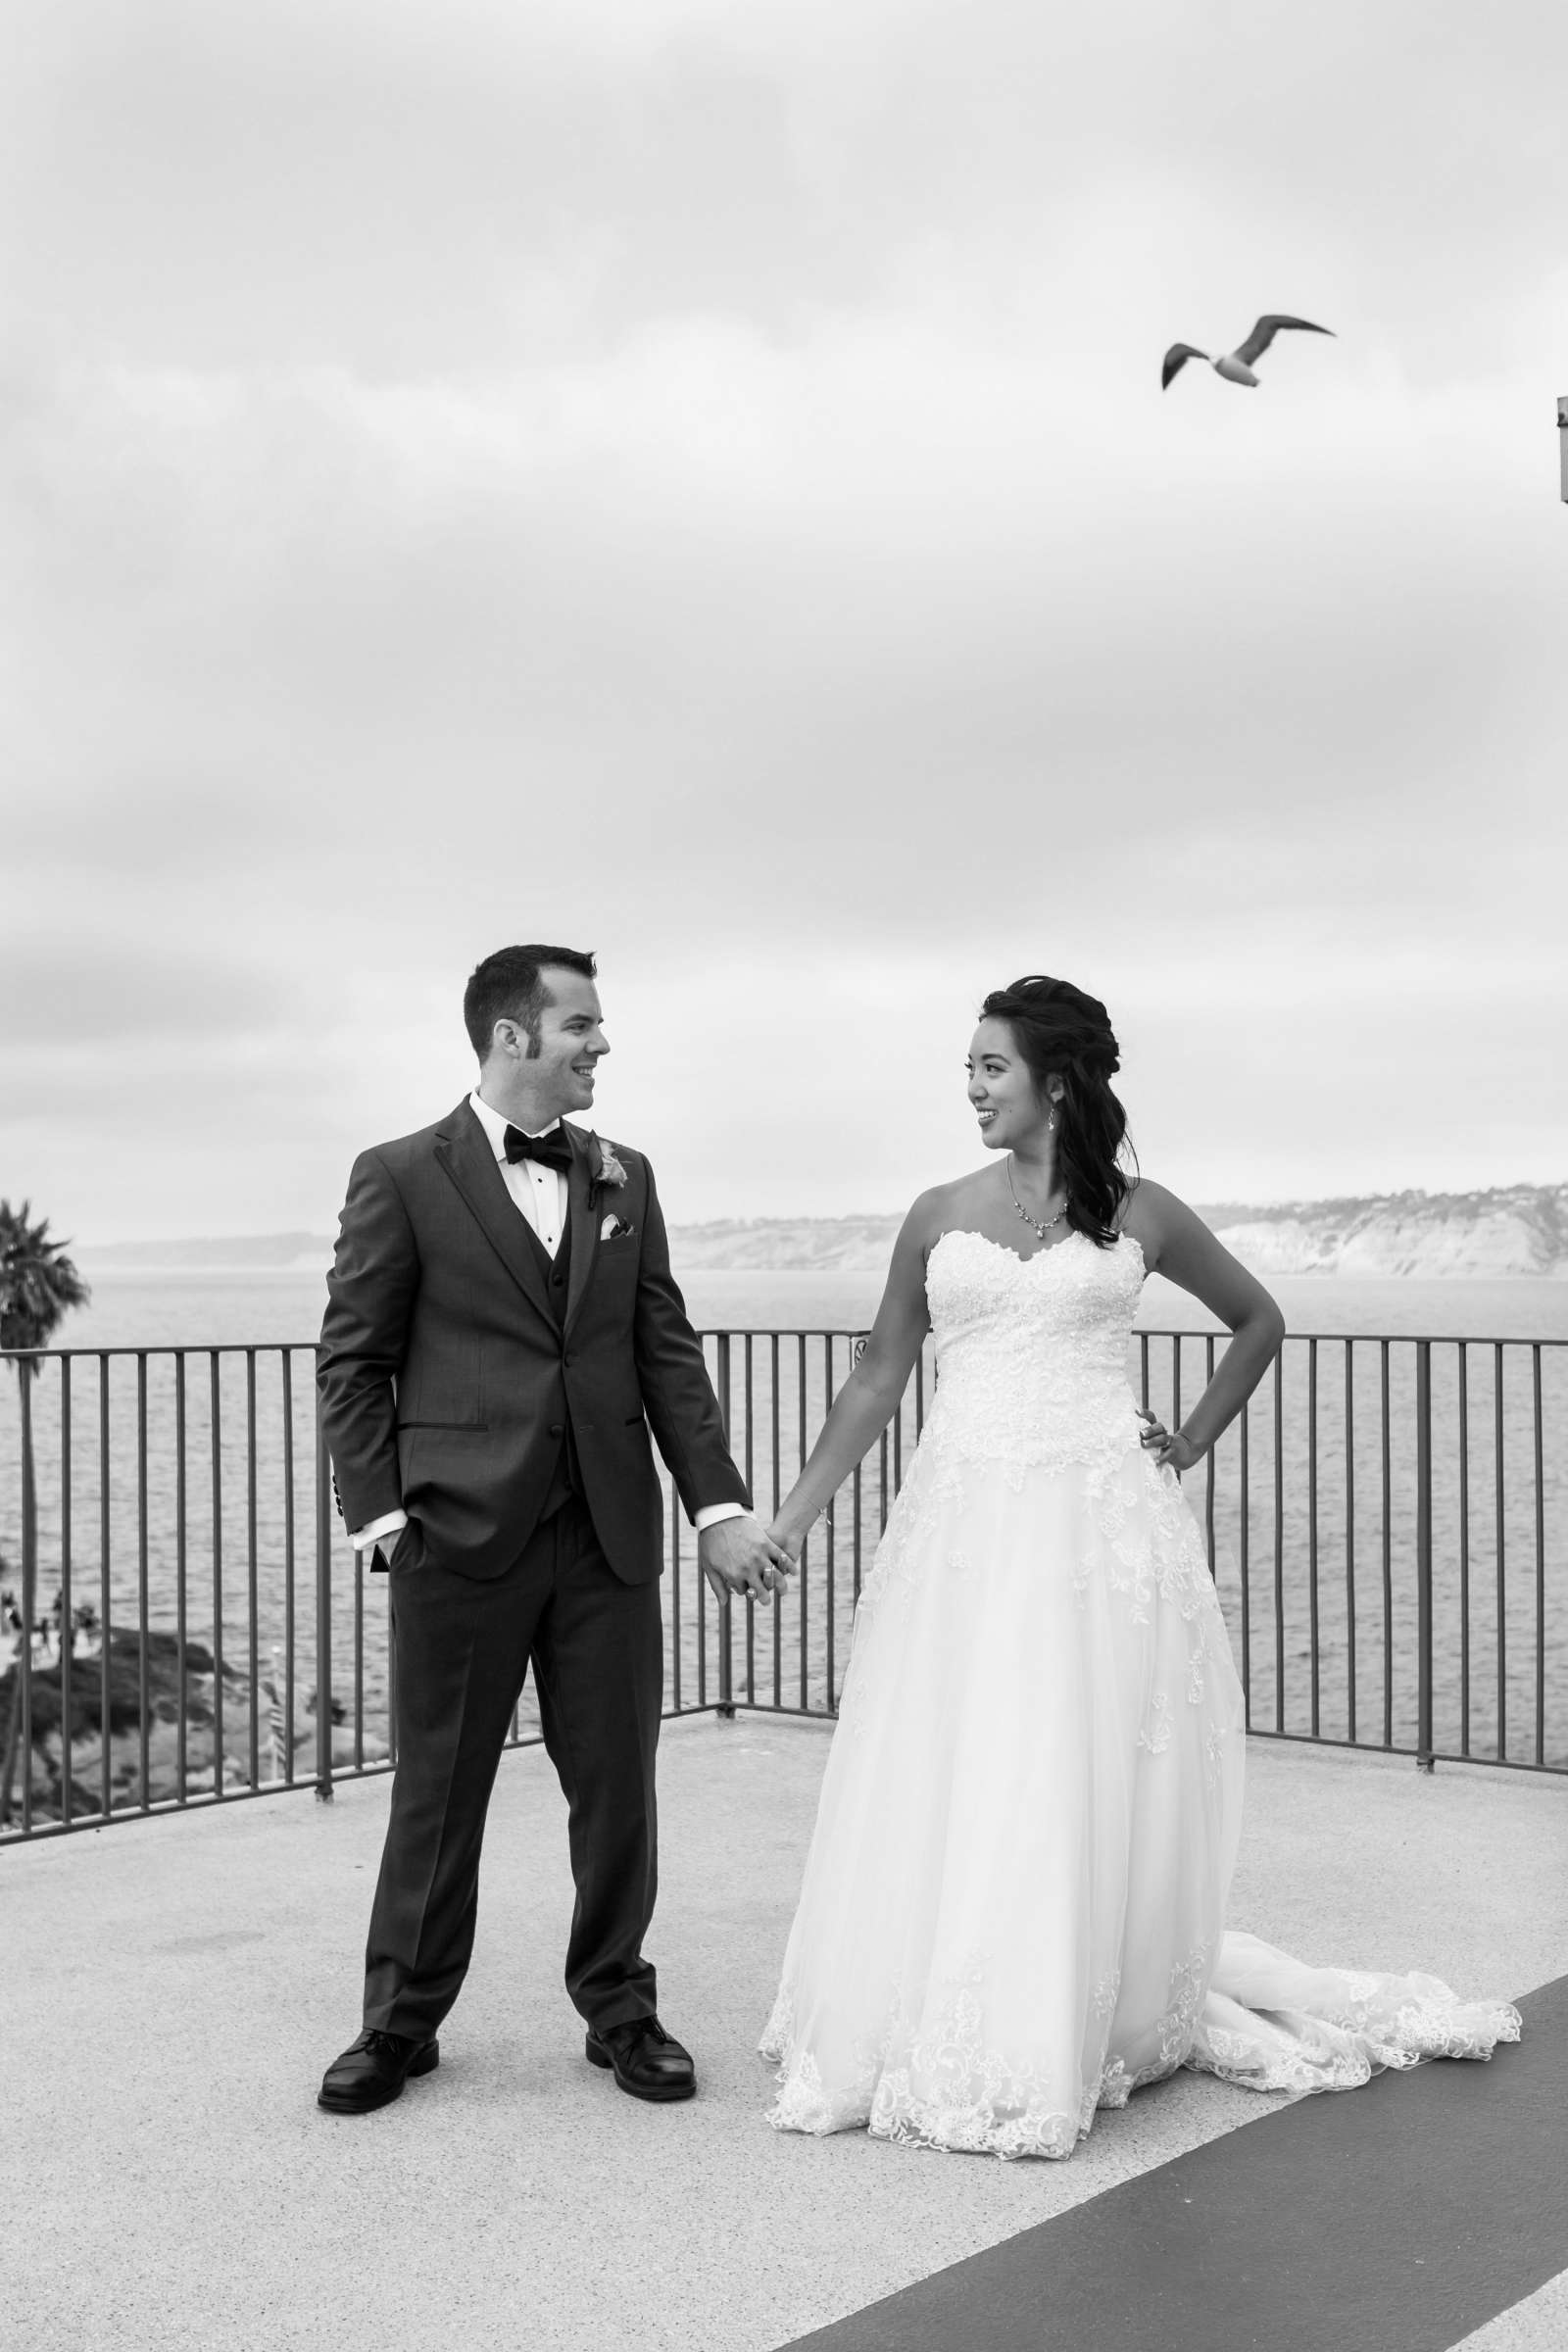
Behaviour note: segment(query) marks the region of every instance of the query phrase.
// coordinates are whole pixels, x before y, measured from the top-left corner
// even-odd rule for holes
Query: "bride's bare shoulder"
[[[1141,1173],[1131,1180],[1118,1221],[1118,1230],[1131,1234],[1140,1244],[1148,1260],[1152,1263],[1160,1245],[1179,1229],[1199,1223],[1194,1211],[1169,1189]]]
[[[942,1233],[968,1222],[976,1211],[988,1171],[972,1171],[952,1181],[932,1187],[916,1198],[906,1216],[904,1233],[911,1238],[917,1238],[921,1247],[928,1250]]]

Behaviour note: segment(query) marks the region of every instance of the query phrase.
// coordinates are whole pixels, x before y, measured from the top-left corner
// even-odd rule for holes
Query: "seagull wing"
[[[1298,329],[1332,335],[1333,331],[1292,315],[1262,315],[1233,356],[1250,368],[1267,350],[1280,329]]]
[[[1207,361],[1208,355],[1195,347],[1181,342],[1171,345],[1165,356],[1162,366],[1161,390],[1167,389],[1188,359],[1193,358]]]

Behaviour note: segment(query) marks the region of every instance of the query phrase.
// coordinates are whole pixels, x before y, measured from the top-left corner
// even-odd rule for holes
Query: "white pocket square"
[[[631,1234],[632,1229],[616,1214],[612,1212],[606,1215],[601,1226],[599,1238],[601,1242],[606,1242]]]

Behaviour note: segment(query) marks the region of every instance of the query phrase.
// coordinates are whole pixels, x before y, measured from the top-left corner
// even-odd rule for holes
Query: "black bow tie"
[[[509,1163],[525,1158],[563,1173],[570,1173],[572,1154],[565,1128],[559,1125],[542,1136],[529,1136],[512,1125],[507,1126],[504,1141],[505,1157]]]

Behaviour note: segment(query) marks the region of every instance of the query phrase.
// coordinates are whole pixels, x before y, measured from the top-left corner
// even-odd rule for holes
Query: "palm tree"
[[[0,1353],[45,1348],[68,1309],[86,1303],[91,1293],[71,1259],[64,1254],[69,1244],[49,1240],[47,1219],[31,1225],[29,1201],[15,1211],[8,1200],[0,1200]],[[37,1563],[36,1494],[32,1441],[31,1389],[39,1366],[25,1354],[11,1356],[20,1386],[22,1489],[22,1643],[11,1683],[4,1757],[0,1764],[0,1828],[9,1821],[22,1716],[21,1689],[25,1650],[35,1619]]]

